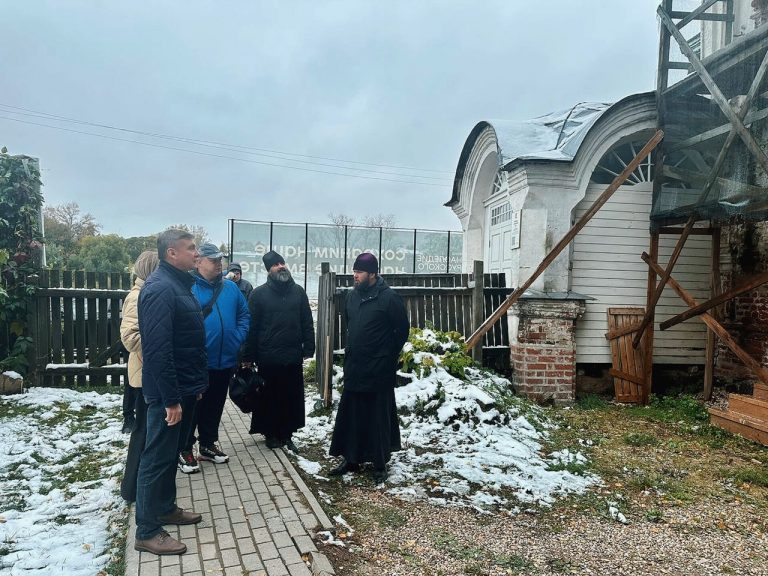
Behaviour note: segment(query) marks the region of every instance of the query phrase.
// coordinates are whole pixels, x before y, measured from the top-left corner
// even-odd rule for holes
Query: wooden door
[[[610,343],[612,366],[609,373],[614,377],[615,396],[617,401],[624,403],[641,403],[643,399],[643,389],[645,385],[644,365],[642,345],[634,349],[631,342],[636,332],[632,328],[640,324],[645,312],[644,308],[609,308],[607,312],[608,320],[608,333],[604,334]]]

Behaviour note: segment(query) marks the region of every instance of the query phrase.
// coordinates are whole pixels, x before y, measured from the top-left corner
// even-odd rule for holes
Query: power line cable
[[[151,137],[171,140],[233,151],[278,159],[350,170],[358,170],[366,172],[385,174],[396,176],[443,180],[443,178],[432,176],[423,176],[415,174],[399,174],[390,172],[364,169],[351,168],[343,166],[332,165],[297,159],[306,158],[351,164],[444,174],[454,174],[450,171],[427,169],[395,165],[364,162],[301,154],[261,148],[174,136],[160,133],[154,133],[87,121],[48,113],[11,105],[0,103],[0,107],[7,108],[6,112],[19,115],[30,116],[56,120]],[[270,154],[279,154],[283,156],[274,156]]]
[[[0,119],[8,120],[19,123],[54,129],[84,135],[163,149],[178,151],[210,157],[233,160],[261,165],[322,174],[341,176],[380,181],[438,187],[443,188],[447,185],[428,182],[411,181],[378,177],[327,171],[259,161],[251,159],[211,153],[200,151],[122,138],[101,134],[35,122],[0,115]],[[347,170],[355,170],[351,168]]]

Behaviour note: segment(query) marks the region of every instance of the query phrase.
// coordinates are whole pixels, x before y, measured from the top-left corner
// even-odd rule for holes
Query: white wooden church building
[[[452,197],[448,203],[459,219],[464,233],[464,271],[471,270],[473,260],[483,260],[486,271],[506,273],[508,286],[516,286],[526,280],[548,252],[650,138],[656,127],[655,92],[632,95],[614,104],[582,102],[569,109],[523,122],[481,121],[472,129],[462,150],[456,172]],[[643,251],[648,251],[653,169],[651,159],[641,165],[533,286],[541,298],[578,303],[570,312],[575,328],[575,364],[611,364],[611,354],[607,339],[607,307],[645,307],[648,269],[640,257]],[[699,322],[684,322],[667,331],[655,333],[654,362],[662,364],[704,364],[705,326]],[[698,299],[706,300],[710,293],[710,239],[705,236],[690,237],[675,270],[676,279]],[[666,289],[657,309],[657,321],[686,309],[671,289]],[[662,266],[668,259],[677,237],[661,235],[659,256]],[[521,327],[520,306],[509,311],[514,360],[514,342]],[[536,312],[554,318],[558,311]]]

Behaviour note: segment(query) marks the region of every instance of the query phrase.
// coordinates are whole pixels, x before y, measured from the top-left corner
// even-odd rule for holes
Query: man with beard
[[[263,255],[263,261],[269,274],[266,283],[254,289],[249,300],[251,322],[242,360],[247,363],[256,362],[260,376],[266,381],[258,406],[252,413],[250,433],[262,433],[265,437],[267,447],[274,449],[284,446],[293,451],[297,450],[292,440],[292,434],[305,425],[304,398],[303,359],[313,357],[315,349],[313,321],[308,299],[304,290],[294,282],[282,256],[273,250]]]
[[[346,301],[347,335],[344,362],[344,386],[335,421],[329,455],[342,457],[341,463],[329,471],[332,476],[358,471],[362,462],[373,462],[373,479],[378,485],[387,479],[386,465],[393,451],[401,450],[399,425],[396,408],[394,391],[399,354],[409,335],[409,321],[402,299],[378,276],[378,261],[372,253],[361,253],[353,265],[354,289],[348,293]]]

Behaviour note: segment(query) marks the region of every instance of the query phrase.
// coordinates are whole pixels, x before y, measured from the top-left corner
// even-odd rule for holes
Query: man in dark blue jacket
[[[373,479],[378,485],[387,479],[386,463],[390,460],[391,452],[401,450],[400,433],[394,391],[399,354],[409,335],[409,320],[401,297],[392,290],[378,274],[378,261],[372,253],[361,253],[353,265],[354,289],[347,294],[346,303],[347,335],[344,362],[344,388],[336,416],[329,454],[342,457],[341,463],[330,471],[331,476],[357,471],[362,462],[373,462]]]
[[[196,428],[198,433],[199,449],[199,459],[221,464],[227,462],[229,458],[218,443],[218,431],[225,404],[229,381],[238,362],[239,351],[248,333],[250,322],[250,315],[245,299],[235,283],[222,277],[222,253],[214,244],[206,243],[200,246],[192,291],[202,308],[205,321],[206,344],[208,361],[208,388],[197,405],[189,436],[184,449],[179,456],[179,469],[185,473],[195,472],[200,469],[193,452]]]
[[[158,236],[159,267],[147,278],[139,297],[138,316],[143,358],[142,377],[142,390],[147,406],[146,441],[138,473],[136,503],[136,536],[135,549],[159,555],[184,554],[187,546],[174,539],[163,529],[163,525],[172,524],[180,525],[200,522],[202,515],[177,508],[175,482],[177,455],[190,430],[182,430],[182,414],[193,414],[196,400],[207,388],[207,365],[202,311],[191,291],[194,280],[189,271],[193,269],[198,255],[193,235],[181,230],[169,229]]]

